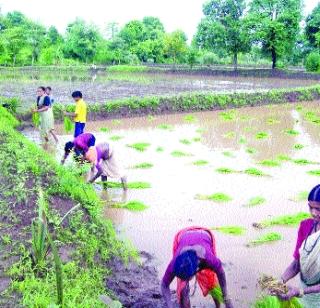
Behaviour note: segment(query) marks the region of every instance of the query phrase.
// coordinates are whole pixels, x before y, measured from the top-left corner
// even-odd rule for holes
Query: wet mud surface
[[[188,117],[184,114],[167,115],[156,117],[142,117],[126,119],[90,122],[85,129],[95,133],[98,143],[108,141],[118,148],[119,157],[127,171],[129,181],[149,182],[152,188],[143,190],[130,190],[125,196],[120,189],[111,189],[107,192],[101,192],[101,197],[106,202],[105,217],[112,220],[120,237],[131,241],[138,250],[146,252],[155,257],[151,262],[147,256],[142,270],[134,265],[132,269],[133,275],[117,264],[113,265],[115,274],[121,273],[116,280],[109,282],[116,294],[131,308],[134,302],[152,298],[154,305],[160,304],[159,293],[159,282],[171,258],[172,242],[177,231],[187,226],[198,225],[210,228],[222,226],[243,226],[246,230],[245,234],[240,236],[229,235],[214,231],[217,243],[217,253],[225,267],[230,294],[237,308],[248,308],[259,293],[256,284],[258,278],[264,273],[279,277],[291,261],[297,234],[297,227],[276,226],[261,230],[254,229],[253,224],[274,217],[308,211],[306,200],[294,200],[299,192],[308,191],[320,181],[319,177],[308,174],[310,170],[320,169],[320,141],[319,126],[305,120],[303,114],[307,111],[313,111],[320,114],[319,103],[314,103],[290,104],[238,109],[226,114],[218,111],[195,113]],[[124,200],[140,200],[149,207],[144,212],[131,212],[127,210],[111,208],[109,204]],[[246,247],[249,242],[269,232],[278,232],[283,239],[273,243],[252,247]],[[197,200],[196,194],[208,195],[222,191],[233,199],[226,203],[216,203],[205,200]],[[213,307],[212,301],[208,298],[203,298],[198,289],[191,300],[193,307]],[[73,138],[64,134],[62,126],[56,126],[59,133],[59,146],[56,152],[50,151],[60,159],[64,143]],[[260,163],[265,160],[277,160],[280,154],[291,157],[291,161],[281,161],[277,167],[264,166]],[[256,177],[240,172],[248,168],[257,168],[270,176],[264,177]],[[256,196],[264,197],[267,201],[260,205],[249,207],[247,201]],[[139,152],[127,146],[134,143],[147,143],[151,145],[143,152]],[[132,169],[135,165],[144,162],[153,163],[153,167],[149,169]],[[38,132],[27,130],[23,132],[31,139],[38,143]],[[222,166],[239,172],[227,174],[221,174],[215,171]],[[297,164],[293,162],[300,159],[308,160],[314,164]],[[188,154],[179,158],[171,154],[178,151]],[[199,167],[193,163],[202,160],[208,163]],[[261,133],[267,134],[266,138],[256,138]],[[127,286],[137,290],[131,294]],[[102,132],[100,128],[109,128],[108,132]],[[96,185],[97,191],[101,191],[100,185]],[[175,289],[175,281],[170,288]],[[302,105],[305,111],[299,111]],[[304,146],[296,148],[296,144]],[[148,283],[150,277],[153,284]]]

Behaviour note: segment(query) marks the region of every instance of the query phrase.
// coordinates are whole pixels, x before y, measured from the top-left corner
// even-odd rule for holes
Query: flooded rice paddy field
[[[109,189],[108,193],[102,193],[102,197],[106,200],[105,217],[112,220],[122,237],[128,238],[141,251],[145,251],[155,256],[156,264],[161,278],[171,257],[172,243],[175,234],[179,229],[197,224],[209,228],[225,226],[240,226],[246,229],[243,235],[232,235],[214,231],[216,237],[218,254],[225,266],[230,293],[235,302],[235,308],[249,307],[259,292],[256,286],[257,279],[264,273],[279,277],[292,258],[298,227],[283,227],[275,226],[260,230],[251,225],[276,216],[307,212],[307,202],[298,198],[299,193],[308,191],[319,182],[319,177],[306,173],[311,170],[320,169],[320,141],[319,126],[302,119],[306,110],[320,111],[318,102],[299,105],[286,105],[245,108],[232,111],[171,115],[88,123],[87,131],[94,132],[99,142],[108,141],[116,146],[128,174],[129,181],[139,181],[151,183],[151,188],[143,190],[130,190],[125,197],[121,190]],[[110,200],[119,201],[125,200],[140,200],[149,207],[141,212],[131,212],[127,210],[110,208]],[[277,232],[283,238],[276,242],[247,248],[248,243],[270,232]],[[230,171],[243,171],[249,168],[256,168],[269,176],[253,176],[240,172],[224,174],[216,171],[220,168],[226,168]],[[198,290],[192,300],[193,307],[214,307],[210,299],[201,297]],[[227,202],[218,202],[203,200],[199,196],[210,195],[223,192],[231,199]],[[57,156],[61,156],[63,143],[70,140],[72,136],[63,135],[63,127],[58,127],[60,139]],[[137,143],[147,143],[146,150],[141,152],[127,146]],[[142,163],[150,163],[154,167],[147,169],[135,169],[131,167]],[[251,198],[263,200],[256,205],[248,206]],[[37,133],[28,131],[27,136],[38,141]]]
[[[85,100],[90,103],[104,103],[111,100],[136,96],[137,97],[160,95],[173,95],[178,93],[193,92],[226,92],[266,90],[277,88],[292,88],[306,86],[316,84],[318,81],[310,80],[289,79],[277,78],[259,78],[204,76],[186,74],[152,73],[100,73],[97,75],[92,75],[84,72],[77,74],[47,74],[41,73],[37,74],[33,73],[11,73],[9,76],[1,72],[0,81],[0,92],[2,96],[15,97],[21,97],[24,103],[24,108],[29,107],[35,100],[35,91],[38,86],[45,86],[50,85],[54,90],[54,97],[57,102],[66,103],[71,102],[70,96],[73,91],[80,89],[84,94]]]

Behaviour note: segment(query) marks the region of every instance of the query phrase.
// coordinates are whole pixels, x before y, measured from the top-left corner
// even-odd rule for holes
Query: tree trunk
[[[275,48],[273,47],[271,51],[272,59],[272,69],[275,69],[276,68],[277,56]]]
[[[238,55],[236,51],[233,56],[233,59],[234,71],[237,71],[238,69]]]

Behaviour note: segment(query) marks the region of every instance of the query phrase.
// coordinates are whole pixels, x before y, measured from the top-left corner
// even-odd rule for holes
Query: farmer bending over
[[[293,260],[282,276],[282,281],[285,283],[300,273],[301,288],[289,286],[289,291],[287,294],[277,296],[283,300],[288,300],[294,297],[301,297],[301,301],[304,307],[309,308],[320,308],[320,226],[320,185],[316,185],[310,192],[308,198],[308,204],[311,216],[311,218],[302,221],[299,228],[296,246],[293,256]]]
[[[106,184],[108,177],[115,178],[120,178],[123,186],[123,190],[127,190],[127,180],[124,172],[120,164],[119,165],[117,154],[113,146],[108,143],[103,143],[90,148],[85,155],[85,159],[93,164],[91,171],[91,176],[88,182],[92,183],[101,176],[102,181]],[[94,171],[97,170],[97,173]]]
[[[227,292],[226,277],[221,262],[216,256],[215,239],[213,233],[208,229],[197,227],[192,227],[181,230],[175,237],[173,247],[173,257],[167,268],[161,284],[162,291],[167,307],[173,307],[169,286],[175,277],[177,277],[177,296],[180,307],[190,307],[189,288],[189,281],[195,276],[204,296],[211,295],[215,303],[216,307],[220,307],[221,302],[224,302],[227,308],[232,308],[233,306]]]
[[[96,140],[94,135],[90,133],[83,133],[77,137],[72,141],[67,142],[65,145],[64,152],[64,156],[61,162],[63,164],[64,164],[71,151],[74,150],[76,156],[85,155],[90,147],[95,145]]]

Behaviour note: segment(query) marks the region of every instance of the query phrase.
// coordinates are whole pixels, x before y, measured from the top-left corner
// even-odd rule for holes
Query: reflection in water
[[[112,219],[120,232],[124,232],[133,242],[139,250],[143,250],[155,255],[160,275],[162,275],[171,256],[172,240],[178,229],[193,225],[200,225],[210,228],[215,226],[238,225],[247,228],[247,234],[237,237],[216,233],[218,255],[225,265],[231,295],[236,298],[235,307],[240,308],[248,307],[257,294],[256,282],[261,273],[272,274],[278,278],[291,260],[296,238],[296,228],[273,227],[268,230],[254,230],[252,223],[262,221],[270,217],[294,213],[307,210],[306,203],[289,201],[300,192],[309,190],[320,181],[316,177],[310,176],[305,172],[315,167],[297,165],[292,162],[281,162],[281,167],[271,168],[260,166],[259,161],[266,159],[276,159],[279,154],[284,154],[293,158],[303,158],[316,162],[320,161],[319,131],[317,126],[304,121],[300,113],[295,112],[293,104],[268,107],[244,108],[236,110],[236,117],[234,121],[223,121],[218,112],[195,113],[196,122],[186,122],[184,114],[159,116],[153,119],[143,118],[122,119],[121,123],[110,121],[88,123],[86,130],[95,132],[97,143],[112,139],[111,136],[124,136],[116,143],[129,174],[129,181],[143,181],[151,183],[152,189],[129,191],[128,196],[122,196],[122,189],[101,192],[101,196],[108,206],[105,211],[106,217]],[[110,203],[128,200],[142,200],[149,208],[139,214],[110,208]],[[250,248],[246,247],[246,243],[270,231],[281,233],[283,240],[273,244]],[[215,169],[220,167],[241,170],[251,167],[259,168],[272,177],[251,177],[240,173],[225,175],[216,173]],[[195,194],[210,194],[223,191],[234,199],[227,204],[217,204],[202,200],[195,200]],[[267,200],[265,204],[255,207],[244,207],[248,200],[257,196],[262,196]],[[197,307],[212,307],[212,303],[198,294],[191,301]],[[144,152],[138,152],[126,146],[138,142],[148,142],[151,146]],[[142,170],[130,168],[135,165],[144,162],[153,163],[154,168]],[[178,158],[172,156],[170,152],[179,150],[193,155]],[[70,136],[60,135],[59,159],[64,142],[69,140]],[[210,164],[200,167],[192,164],[198,160],[206,160]],[[174,126],[173,130],[159,129],[159,125],[164,123]],[[268,132],[268,137],[264,139],[256,139],[258,132]],[[300,151],[292,149],[297,142],[306,146]],[[289,135],[284,132],[289,129],[298,131],[300,135]],[[305,104],[309,109],[320,110],[316,104]],[[102,127],[111,128],[111,133],[99,132]],[[246,148],[253,148],[257,151],[249,155]],[[188,139],[192,144],[180,143],[181,139]],[[226,151],[230,152],[233,157],[222,155]],[[228,132],[234,132],[229,138],[225,137]],[[163,147],[163,152],[157,151],[158,147]],[[59,129],[62,135],[62,125]]]

